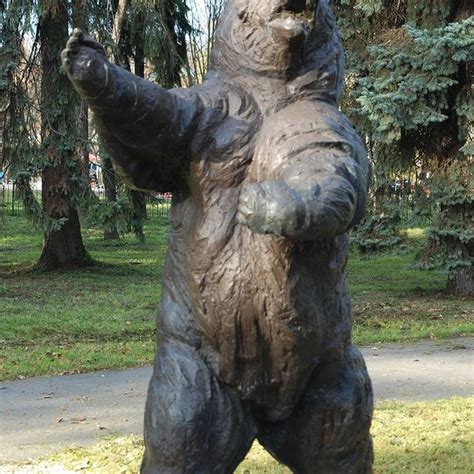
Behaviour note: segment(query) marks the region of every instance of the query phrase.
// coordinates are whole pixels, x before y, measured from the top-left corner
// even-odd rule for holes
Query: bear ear
[[[234,1],[234,8],[236,9],[237,15],[242,22],[246,22],[248,18],[249,12],[249,4],[248,0],[230,0],[229,1],[230,4],[233,1]]]

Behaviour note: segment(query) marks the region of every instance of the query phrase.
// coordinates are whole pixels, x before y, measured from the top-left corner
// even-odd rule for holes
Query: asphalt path
[[[88,374],[33,378],[0,383],[0,465],[32,459],[63,447],[93,444],[105,435],[118,434],[141,434],[143,425],[143,413],[147,386],[151,373],[151,366],[132,370],[99,372]],[[424,341],[415,345],[383,344],[362,348],[373,384],[376,402],[387,400],[412,401],[442,399],[454,396],[472,396],[474,392],[474,338],[459,338],[443,341]]]

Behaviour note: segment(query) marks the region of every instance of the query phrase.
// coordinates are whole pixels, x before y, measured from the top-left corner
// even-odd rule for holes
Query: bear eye
[[[296,13],[300,13],[304,11],[306,7],[306,1],[304,0],[287,0],[277,9],[277,13],[286,12]]]
[[[305,11],[312,11],[315,7],[318,2],[317,0],[286,0],[277,8],[276,13],[288,12],[295,13],[301,13]]]
[[[237,14],[240,20],[242,20],[244,23],[247,19],[247,11],[244,9],[240,9]]]
[[[300,13],[305,10],[306,6],[306,1],[304,0],[290,0],[287,4],[286,8],[285,9],[296,13]]]

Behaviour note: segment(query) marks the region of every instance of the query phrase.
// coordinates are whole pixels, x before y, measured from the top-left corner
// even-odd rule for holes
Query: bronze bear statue
[[[158,347],[148,394],[145,417],[145,452],[141,469],[143,473],[231,473],[238,466],[256,438],[277,460],[299,473],[367,473],[372,471],[372,445],[369,431],[372,414],[372,388],[362,356],[351,344],[351,304],[344,274],[348,251],[347,230],[363,218],[370,171],[363,144],[338,107],[343,87],[343,51],[329,0],[229,0],[220,22],[210,62],[210,71],[200,86],[166,90],[107,62],[102,46],[76,29],[62,54],[64,68],[77,91],[87,100],[117,172],[135,189],[173,193],[168,247],[157,326]]]

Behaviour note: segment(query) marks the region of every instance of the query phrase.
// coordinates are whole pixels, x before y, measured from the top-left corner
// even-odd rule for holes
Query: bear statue
[[[347,230],[363,217],[371,169],[361,140],[338,107],[343,88],[343,51],[329,0],[229,0],[220,20],[207,76],[199,86],[166,90],[108,62],[101,44],[75,29],[62,54],[63,65],[74,86],[93,111],[100,136],[114,162],[115,170],[133,189],[172,193],[168,254],[165,261],[157,330],[158,346],[145,409],[145,452],[141,468],[142,473],[233,473],[256,438],[276,459],[296,473],[368,473],[372,471],[372,444],[370,434],[373,398],[371,384],[361,353],[351,343],[351,304],[344,273],[348,252]]]

